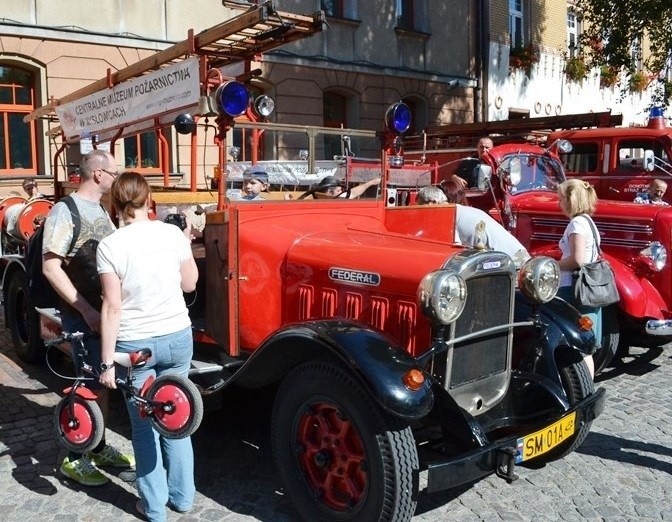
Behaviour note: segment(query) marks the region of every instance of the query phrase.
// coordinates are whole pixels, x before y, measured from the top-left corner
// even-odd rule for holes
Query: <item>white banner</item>
[[[107,130],[123,126],[198,103],[200,93],[199,66],[198,57],[192,57],[181,62],[144,75],[138,78],[119,83],[110,89],[106,89],[72,102],[55,107],[63,131],[68,139],[75,137],[88,137]]]

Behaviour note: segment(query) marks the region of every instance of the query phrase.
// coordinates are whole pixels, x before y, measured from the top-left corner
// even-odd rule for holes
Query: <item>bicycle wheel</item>
[[[97,447],[104,435],[104,422],[102,412],[99,406],[95,401],[85,399],[79,396],[66,396],[61,399],[55,408],[53,420],[59,442],[68,450],[77,453],[86,453]]]
[[[178,375],[163,375],[156,379],[149,388],[144,398],[153,405],[153,412],[148,417],[154,428],[163,436],[169,438],[185,438],[193,434],[199,428],[203,415],[203,404],[201,396],[196,386],[188,379]]]

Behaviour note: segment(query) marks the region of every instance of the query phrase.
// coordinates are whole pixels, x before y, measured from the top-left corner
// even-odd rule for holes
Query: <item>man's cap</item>
[[[243,173],[243,179],[254,179],[259,181],[262,183],[268,183],[269,178],[268,174],[264,168],[258,165],[254,165],[247,168]]]
[[[328,175],[320,180],[316,188],[319,191],[339,186],[341,185],[341,180],[334,176]]]

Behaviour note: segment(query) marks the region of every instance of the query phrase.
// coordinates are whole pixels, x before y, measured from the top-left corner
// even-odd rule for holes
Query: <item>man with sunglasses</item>
[[[99,242],[116,230],[109,215],[101,204],[101,199],[110,189],[118,173],[114,158],[110,153],[102,150],[93,150],[84,156],[80,168],[81,181],[76,191],[70,195],[74,201],[80,224],[76,240],[71,248],[75,227],[71,210],[65,202],[59,201],[52,208],[45,222],[43,240],[43,273],[60,298],[59,309],[61,313],[63,329],[68,332],[85,332],[85,347],[88,353],[86,361],[100,370],[101,356],[99,335],[102,290],[96,267],[96,249]],[[101,486],[109,480],[97,467],[129,468],[134,466],[134,458],[123,454],[111,446],[107,445],[104,436],[99,446],[86,455],[71,453],[66,456],[59,469],[62,475],[87,486]],[[89,387],[94,388],[105,420],[108,412],[108,390],[92,380]]]
[[[22,186],[24,191],[28,197],[28,201],[30,201],[41,198],[46,197],[41,193],[39,192],[38,185],[36,179],[28,178],[23,181]]]

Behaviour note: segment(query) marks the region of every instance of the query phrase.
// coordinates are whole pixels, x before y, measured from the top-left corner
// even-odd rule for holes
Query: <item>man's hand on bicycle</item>
[[[99,381],[100,383],[107,388],[112,389],[117,389],[116,380],[116,372],[114,364],[111,364],[108,370],[100,372]]]

